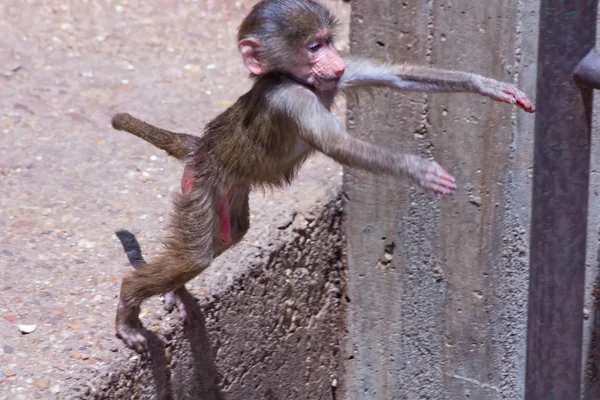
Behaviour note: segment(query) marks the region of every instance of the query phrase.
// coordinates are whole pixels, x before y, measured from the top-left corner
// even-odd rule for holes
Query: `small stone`
[[[7,354],[13,354],[14,352],[14,348],[8,345],[4,345],[3,348],[4,353]]]
[[[18,325],[18,329],[24,334],[28,334],[33,332],[36,330],[37,326],[33,324],[34,325]]]
[[[61,388],[59,384],[58,384],[56,385],[55,385],[50,388],[50,392],[54,394],[57,394],[61,392]]]
[[[68,327],[73,330],[79,330],[81,328],[81,324],[77,323],[68,323],[67,326]]]
[[[93,242],[89,241],[85,239],[81,239],[78,243],[78,247],[80,247],[90,249],[95,247],[97,245]]]
[[[4,372],[4,376],[8,377],[12,377],[16,375],[17,374],[13,371],[9,370],[5,371]]]
[[[48,389],[50,386],[50,379],[48,378],[42,378],[33,382],[32,385],[36,386],[38,388],[43,391]]]
[[[15,322],[18,318],[18,313],[16,312],[9,312],[4,314],[3,313],[3,318],[8,321],[11,322]]]
[[[2,252],[2,254],[3,254],[10,257],[11,256],[13,256],[13,254],[10,250],[6,249],[5,248]]]

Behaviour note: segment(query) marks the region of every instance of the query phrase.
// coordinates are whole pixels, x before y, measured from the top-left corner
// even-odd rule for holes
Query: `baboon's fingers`
[[[425,177],[426,178],[425,187],[431,190],[437,194],[448,195],[454,193],[457,187],[455,182],[455,178],[452,176],[445,170],[436,163],[434,162],[432,166],[428,172]]]
[[[502,100],[507,102],[511,104],[515,104],[527,112],[533,113],[535,110],[534,106],[523,92],[515,87],[510,85],[503,89],[503,93]]]

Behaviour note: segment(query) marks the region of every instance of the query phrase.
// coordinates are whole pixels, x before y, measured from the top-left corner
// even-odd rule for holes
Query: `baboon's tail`
[[[131,133],[159,148],[165,151],[172,156],[179,159],[184,159],[192,153],[195,152],[198,147],[199,138],[190,134],[172,132],[159,128],[133,117],[129,114],[125,113],[119,113],[114,116],[111,122],[114,129],[121,130]]]
[[[136,268],[145,263],[139,243],[136,238],[134,234],[124,229],[119,230],[115,233],[121,243],[129,261],[134,268]]]

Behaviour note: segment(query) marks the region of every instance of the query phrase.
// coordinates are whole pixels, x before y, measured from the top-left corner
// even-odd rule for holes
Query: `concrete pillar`
[[[376,94],[372,102],[364,95],[359,102],[349,102],[348,127],[351,134],[398,151],[431,155],[457,178],[459,189],[454,197],[439,200],[403,180],[374,176],[350,168],[345,171],[344,189],[346,196],[350,311],[349,324],[348,399],[520,399],[524,391],[524,382],[528,264],[528,238],[534,116],[473,94],[441,94],[393,93],[386,91]],[[535,95],[535,61],[537,57],[537,2],[501,1],[381,1],[357,0],[352,2],[351,47],[353,54],[469,71],[517,84],[533,99]]]

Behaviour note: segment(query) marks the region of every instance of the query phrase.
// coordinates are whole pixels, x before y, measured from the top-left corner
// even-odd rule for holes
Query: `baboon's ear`
[[[244,63],[248,69],[251,73],[258,76],[264,74],[266,71],[266,66],[261,63],[258,58],[259,50],[261,44],[259,40],[255,38],[245,38],[240,41],[238,46],[243,58]]]

